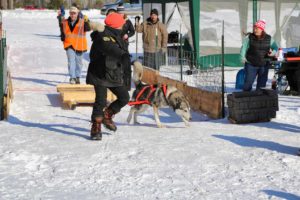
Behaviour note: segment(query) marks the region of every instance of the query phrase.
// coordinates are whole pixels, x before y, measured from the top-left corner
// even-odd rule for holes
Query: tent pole
[[[190,21],[192,34],[193,42],[195,57],[195,66],[198,68],[200,60],[200,45],[199,41],[200,31],[200,0],[190,0],[189,3],[190,17]]]
[[[275,39],[279,44],[281,44],[281,39],[280,24],[280,18],[281,12],[280,13],[281,6],[281,2],[279,0],[275,0],[277,1],[273,3],[275,3],[275,17],[276,31],[274,37]],[[280,46],[282,45],[280,45],[278,45]]]
[[[162,3],[162,21],[165,25],[166,23],[166,17],[165,13],[166,9],[165,11],[166,7],[166,3]]]
[[[257,10],[258,12],[257,7],[257,0],[253,0],[253,25],[254,25],[258,18],[257,17]]]
[[[224,21],[223,19],[222,26],[222,55],[221,59],[222,75],[222,118],[225,118],[225,84],[224,69],[225,63],[224,58],[225,52],[224,47],[225,49],[224,44],[225,44],[224,39]]]
[[[247,31],[247,27],[248,21],[247,22],[248,16],[248,1],[240,1],[239,4],[239,16],[240,24],[241,34],[241,38],[245,37],[244,36],[244,33],[248,32]]]

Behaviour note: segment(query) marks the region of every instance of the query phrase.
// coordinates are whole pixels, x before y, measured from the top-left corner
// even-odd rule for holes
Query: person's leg
[[[104,115],[103,110],[106,106],[107,102],[107,88],[103,86],[98,85],[94,85],[95,93],[96,94],[95,98],[95,102],[94,102],[92,114],[91,119],[92,121],[95,120],[96,117],[103,117]]]
[[[260,90],[258,89],[262,88],[266,87],[266,85],[268,78],[269,66],[267,65],[263,67],[259,67],[258,70],[258,74],[257,81],[256,90]]]
[[[76,55],[75,51],[71,48],[69,48],[66,50],[68,61],[68,69],[70,78],[76,78],[75,70],[76,66],[75,55]]]
[[[149,63],[149,53],[148,52],[144,52],[143,65],[147,67],[148,67]]]
[[[295,72],[292,70],[286,70],[285,74],[289,85],[290,87],[290,91],[295,91],[297,86],[296,85],[296,81],[294,79]]]
[[[165,53],[164,53],[160,51],[156,53],[156,57],[155,58],[156,62],[155,62],[156,64],[155,69],[159,71],[160,67],[161,66],[165,64]]]
[[[75,57],[76,59],[75,58],[76,62],[76,67],[75,74],[77,79],[78,77],[78,81],[81,76],[81,73],[83,65],[82,58],[83,60],[83,53],[79,53],[77,52]]]
[[[245,66],[245,80],[243,88],[243,91],[250,91],[252,90],[252,86],[256,77],[257,73],[258,67],[255,67],[248,63],[246,63]]]
[[[121,109],[123,107],[128,103],[129,99],[129,94],[125,86],[121,86],[119,87],[112,87],[108,89],[112,90],[110,91],[116,95],[117,99],[109,105],[109,107],[104,110],[104,116],[103,123],[107,129],[114,131],[118,130],[115,124],[112,120],[113,115],[119,112]]]
[[[102,138],[101,126],[104,118],[104,114],[103,110],[106,105],[107,88],[102,86],[96,85],[94,87],[96,95],[95,102],[94,104],[91,118],[92,124],[90,135],[91,139],[94,140],[101,140]]]
[[[156,62],[155,58],[156,54],[154,53],[145,52],[144,55],[144,62],[145,60],[144,64],[145,66],[150,68],[155,69],[155,62]]]
[[[112,110],[114,114],[119,112],[120,111],[122,107],[126,106],[129,101],[129,94],[125,86],[122,86],[118,87],[113,87],[108,89],[110,89],[112,93],[116,95],[117,99],[109,105],[108,109]]]
[[[296,92],[297,90],[299,96],[300,94],[300,69],[297,69],[294,74],[295,89]]]

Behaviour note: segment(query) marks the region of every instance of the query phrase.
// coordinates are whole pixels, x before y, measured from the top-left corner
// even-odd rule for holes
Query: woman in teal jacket
[[[269,64],[266,59],[267,57],[271,55],[279,49],[276,43],[270,35],[266,34],[265,29],[265,21],[259,19],[255,24],[253,29],[253,33],[249,33],[245,39],[244,39],[240,54],[242,62],[246,63],[245,64],[245,80],[243,90],[246,91],[252,91],[252,86],[255,80],[257,75],[257,81],[256,90],[265,87],[268,79]]]

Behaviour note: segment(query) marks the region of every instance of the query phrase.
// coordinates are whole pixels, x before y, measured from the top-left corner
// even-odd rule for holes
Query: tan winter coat
[[[157,23],[153,24],[150,19],[149,17],[146,21],[141,24],[137,24],[136,31],[140,33],[143,33],[143,47],[145,52],[153,53],[161,50],[165,51],[167,49],[168,33],[165,25],[159,21]],[[156,31],[157,33],[157,48],[156,45]]]

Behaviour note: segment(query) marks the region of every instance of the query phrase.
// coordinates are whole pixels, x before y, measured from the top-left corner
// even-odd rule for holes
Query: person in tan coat
[[[156,9],[152,9],[150,13],[150,17],[145,21],[141,24],[139,22],[139,16],[136,17],[136,31],[139,33],[143,33],[142,39],[143,37],[144,59],[144,65],[151,68],[158,70],[159,70],[159,66],[161,66],[163,62],[164,55],[167,51],[168,32],[166,27],[163,23],[159,21],[158,14],[158,10]]]

